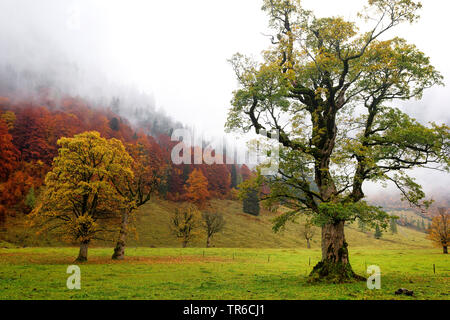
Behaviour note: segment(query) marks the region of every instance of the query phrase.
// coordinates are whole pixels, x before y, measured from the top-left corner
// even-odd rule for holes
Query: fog
[[[21,94],[30,94],[37,84],[56,86],[63,92],[105,103],[114,96],[121,96],[123,103],[131,109],[136,106],[159,114],[165,113],[176,120],[211,135],[222,135],[231,95],[237,84],[231,68],[227,61],[235,51],[256,56],[270,43],[262,33],[267,33],[267,19],[261,9],[261,0],[194,0],[190,1],[180,0],[163,1],[113,0],[73,1],[57,0],[1,0],[0,7],[0,91],[15,90]],[[423,0],[422,20],[418,24],[401,27],[390,33],[388,37],[399,36],[406,38],[431,57],[433,63],[445,76],[445,83],[449,85],[450,67],[448,60],[449,44],[443,36],[450,27],[450,22],[447,15],[450,4],[444,0]],[[428,90],[421,101],[402,102],[398,106],[424,123],[432,121],[450,124],[449,108],[450,96],[448,88],[441,87]],[[363,6],[363,1],[303,0],[304,7],[315,11],[319,15],[340,15],[353,19],[355,11]],[[448,185],[449,176],[439,173],[416,171],[415,175],[431,190],[433,186]]]

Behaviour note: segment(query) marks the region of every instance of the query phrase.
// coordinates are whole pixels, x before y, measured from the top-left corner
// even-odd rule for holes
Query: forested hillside
[[[208,181],[209,197],[214,198],[229,198],[231,189],[250,175],[249,167],[222,164],[206,165],[176,165],[170,160],[171,150],[178,142],[172,141],[169,135],[174,128],[160,126],[161,121],[168,125],[172,123],[154,113],[145,114],[145,110],[136,110],[140,115],[139,120],[132,123],[120,115],[120,102],[115,98],[110,105],[102,106],[96,105],[77,97],[67,97],[52,99],[48,91],[42,90],[40,95],[32,99],[8,97],[0,97],[0,208],[0,226],[7,228],[8,217],[28,214],[36,204],[41,191],[46,173],[51,169],[53,159],[58,153],[57,141],[62,137],[70,137],[86,131],[97,131],[105,138],[116,138],[123,142],[130,154],[136,144],[143,147],[150,156],[152,166],[159,179],[158,192],[160,197],[174,201],[182,201],[186,199],[185,183],[189,175],[195,168],[199,169]]]

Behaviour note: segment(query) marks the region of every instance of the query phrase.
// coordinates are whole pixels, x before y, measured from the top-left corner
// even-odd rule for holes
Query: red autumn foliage
[[[249,180],[252,176],[252,172],[251,171],[247,166],[248,165],[243,164],[241,168],[240,167],[240,171],[242,178],[243,181]]]
[[[6,180],[10,174],[17,167],[19,158],[19,152],[12,142],[12,138],[11,134],[9,134],[7,125],[4,121],[0,119],[0,182]]]
[[[213,164],[211,165],[202,165],[202,168],[207,179],[209,184],[209,189],[213,197],[219,198],[223,198],[228,195],[230,190],[231,184],[231,175],[227,166],[222,164]]]

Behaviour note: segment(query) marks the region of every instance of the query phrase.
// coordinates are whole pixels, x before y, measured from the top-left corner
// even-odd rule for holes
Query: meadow
[[[77,246],[61,242],[50,234],[38,236],[19,222],[4,235],[9,241],[0,242],[0,299],[207,299],[293,300],[302,299],[408,299],[450,299],[450,260],[438,248],[434,248],[421,232],[399,226],[397,235],[386,231],[380,239],[374,239],[373,230],[362,232],[356,224],[346,226],[346,237],[349,243],[351,264],[356,273],[367,276],[367,266],[376,265],[381,268],[381,290],[368,290],[365,282],[346,284],[309,284],[307,276],[321,256],[320,245],[320,231],[318,227],[312,242],[312,249],[306,249],[306,242],[301,236],[298,224],[290,223],[283,232],[275,234],[272,230],[273,213],[263,210],[261,216],[255,217],[242,213],[242,204],[237,201],[213,200],[211,209],[223,213],[226,221],[225,229],[213,237],[214,248],[205,249],[205,237],[199,237],[183,250],[169,229],[170,214],[178,204],[168,201],[155,199],[138,210],[136,226],[138,238],[130,235],[125,261],[111,261],[112,243],[96,242],[89,250],[89,261],[81,265],[81,290],[66,289],[67,267],[73,264],[79,250]],[[400,287],[415,291],[415,297],[397,296],[393,293]]]
[[[110,261],[111,248],[96,248],[90,249],[88,262],[81,265],[81,290],[67,290],[66,281],[69,276],[66,272],[68,266],[72,264],[78,249],[74,247],[62,248],[0,248],[0,299],[192,299],[196,299],[303,300],[343,299],[374,300],[404,299],[409,300],[448,300],[450,296],[450,263],[447,256],[442,255],[438,249],[378,249],[371,247],[358,247],[350,250],[351,265],[358,274],[365,275],[366,266],[377,265],[381,268],[381,290],[369,290],[364,282],[345,284],[309,284],[306,277],[320,257],[320,249],[236,249],[214,248],[209,249],[195,248],[130,248],[124,261]],[[399,287],[415,291],[413,297],[401,296],[393,294]]]

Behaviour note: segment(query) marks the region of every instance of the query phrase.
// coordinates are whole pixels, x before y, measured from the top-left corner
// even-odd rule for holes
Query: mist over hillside
[[[177,10],[173,11],[174,18],[166,25],[160,23],[165,5],[161,9],[150,2],[142,1],[129,6],[108,1],[10,0],[2,0],[0,6],[0,95],[14,99],[49,98],[57,103],[64,96],[80,97],[94,106],[110,108],[133,125],[153,135],[162,133],[170,135],[172,129],[181,127],[194,119],[197,126],[209,125],[218,131],[222,130],[234,85],[233,71],[225,60],[238,50],[256,54],[267,45],[269,39],[261,34],[261,26],[266,27],[265,15],[259,12],[259,3],[252,4],[234,0],[223,4],[208,5],[212,12],[206,19],[212,29],[206,31],[196,15],[206,0],[190,5],[177,1]],[[448,123],[448,113],[443,105],[449,100],[446,88],[431,88],[422,101],[404,101],[399,105],[424,123],[431,121]],[[426,170],[416,170],[419,184],[423,184],[428,197],[437,198],[432,191],[437,180],[441,186],[448,183],[448,174]],[[433,53],[433,57],[443,74],[448,75],[447,64],[439,51],[430,49]],[[391,192],[369,184],[364,186],[367,195],[388,194]],[[227,20],[230,11],[239,17],[232,25],[226,24],[227,28],[220,28],[220,24]],[[347,10],[346,5],[341,4],[320,8],[336,12]],[[433,44],[425,41],[428,37],[418,39],[421,48]],[[223,10],[221,17],[217,14],[217,10]],[[250,18],[253,23],[244,23]],[[252,29],[246,31],[250,24]]]
[[[142,90],[134,83],[120,76],[117,71],[116,64],[111,62],[102,47],[103,43],[102,37],[105,25],[95,21],[105,13],[97,4],[90,4],[91,11],[85,11],[78,22],[79,6],[71,5],[63,1],[40,1],[38,6],[35,1],[22,1],[21,11],[15,9],[16,1],[2,1],[1,10],[4,16],[0,21],[0,96],[8,97],[14,101],[32,99],[40,103],[48,99],[59,105],[61,99],[68,96],[82,98],[92,106],[111,107],[114,112],[124,117],[134,125],[146,129],[151,128],[149,133],[154,134],[160,133],[169,134],[172,129],[182,127],[182,124],[169,117],[165,112],[157,107],[154,94]],[[89,25],[89,32],[77,32],[79,23]]]
[[[130,121],[134,126],[145,130],[152,135],[161,133],[169,135],[172,129],[183,127],[181,123],[168,116],[164,111],[156,107],[154,97],[131,86],[127,86],[107,81],[105,76],[100,73],[94,74],[74,63],[69,62],[63,58],[55,60],[50,64],[43,64],[29,65],[23,64],[19,61],[6,61],[1,58],[0,69],[0,96],[9,97],[12,101],[31,100],[41,104],[51,100],[57,107],[66,96],[83,98],[93,107],[109,107],[114,112]]]
[[[373,204],[381,207],[388,211],[393,210],[402,210],[413,211],[422,216],[431,217],[437,214],[438,208],[442,207],[446,208],[450,208],[450,195],[445,188],[431,188],[427,194],[427,199],[434,200],[430,208],[417,208],[406,201],[402,201],[402,194],[399,192],[381,192],[373,193],[368,196],[368,201]]]

